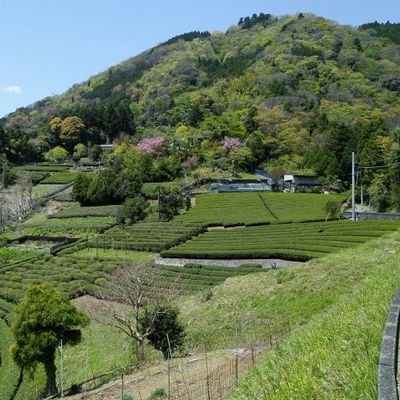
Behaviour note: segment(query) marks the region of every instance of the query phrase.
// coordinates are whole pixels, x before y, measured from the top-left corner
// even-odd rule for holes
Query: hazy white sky
[[[240,17],[262,12],[278,16],[300,12],[309,12],[335,20],[343,24],[356,25],[377,20],[381,22],[400,22],[400,9],[398,0],[337,0],[333,1],[315,0],[269,0],[204,0],[200,1],[182,0],[112,0],[0,0],[1,19],[0,26],[0,117],[22,106],[28,105],[46,96],[64,93],[72,84],[77,83],[175,35],[194,30],[224,31],[231,25],[237,23]]]

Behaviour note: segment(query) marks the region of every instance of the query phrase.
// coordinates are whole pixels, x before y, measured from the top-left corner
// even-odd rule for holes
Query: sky
[[[376,21],[383,22],[400,22],[399,0],[337,0],[333,1],[319,0],[204,0],[198,1],[184,0],[9,0],[0,0],[0,118],[20,107],[27,106],[47,96],[61,94],[74,84],[84,81],[96,74],[176,35],[195,30],[225,31],[242,17],[262,12],[277,16],[290,15],[300,12],[310,12],[336,21],[342,24],[357,26],[363,23]]]

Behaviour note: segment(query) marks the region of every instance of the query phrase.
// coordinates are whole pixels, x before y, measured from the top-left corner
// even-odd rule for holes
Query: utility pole
[[[364,205],[364,198],[363,187],[361,184],[361,205]]]
[[[161,190],[159,186],[158,191],[158,222],[160,222],[160,210],[161,194]]]
[[[356,220],[355,215],[355,154],[356,153],[352,152],[352,221],[354,221]]]
[[[4,161],[2,167],[2,190],[5,190],[6,186],[6,177],[7,163],[8,162]]]

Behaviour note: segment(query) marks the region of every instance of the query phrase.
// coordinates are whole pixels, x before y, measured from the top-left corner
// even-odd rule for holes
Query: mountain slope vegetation
[[[232,164],[246,171],[258,166],[271,168],[279,166],[291,171],[307,170],[327,177],[329,182],[349,182],[351,152],[356,151],[359,165],[373,165],[397,162],[399,154],[400,66],[400,47],[386,38],[380,38],[370,30],[359,30],[311,15],[299,15],[280,18],[262,14],[242,19],[224,33],[192,32],[178,36],[74,86],[62,95],[43,99],[29,107],[19,109],[0,122],[0,146],[9,160],[17,162],[41,159],[50,148],[61,145],[70,150],[79,142],[89,146],[128,137],[131,142],[138,143],[141,139],[160,135],[168,139],[169,146],[165,158],[165,164],[177,163],[228,170]],[[366,171],[361,178],[364,184],[373,188],[372,193],[384,193],[388,197],[398,197],[397,168],[392,168],[386,178]],[[238,139],[243,147],[233,153],[222,143],[229,138]],[[182,168],[171,168],[173,172],[167,176],[172,179],[183,174]]]

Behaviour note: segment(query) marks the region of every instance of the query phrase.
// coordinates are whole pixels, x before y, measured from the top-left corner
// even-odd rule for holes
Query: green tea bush
[[[273,258],[297,261],[305,261],[347,248],[396,230],[400,227],[399,223],[395,221],[359,221],[355,223],[348,221],[333,221],[324,223],[276,224],[264,226],[247,227],[243,229],[225,230],[215,230],[207,232],[175,247],[160,253],[164,257],[212,258],[221,259],[240,259]]]
[[[326,214],[324,210],[325,204],[330,200],[336,200],[340,202],[344,199],[340,196],[334,195],[287,193],[256,193],[227,193],[200,195],[196,197],[196,206],[192,208],[184,214],[176,217],[175,221],[187,223],[200,223],[209,226],[220,226],[231,227],[243,225],[250,226],[263,225],[271,223],[277,223],[321,221],[326,218]]]

